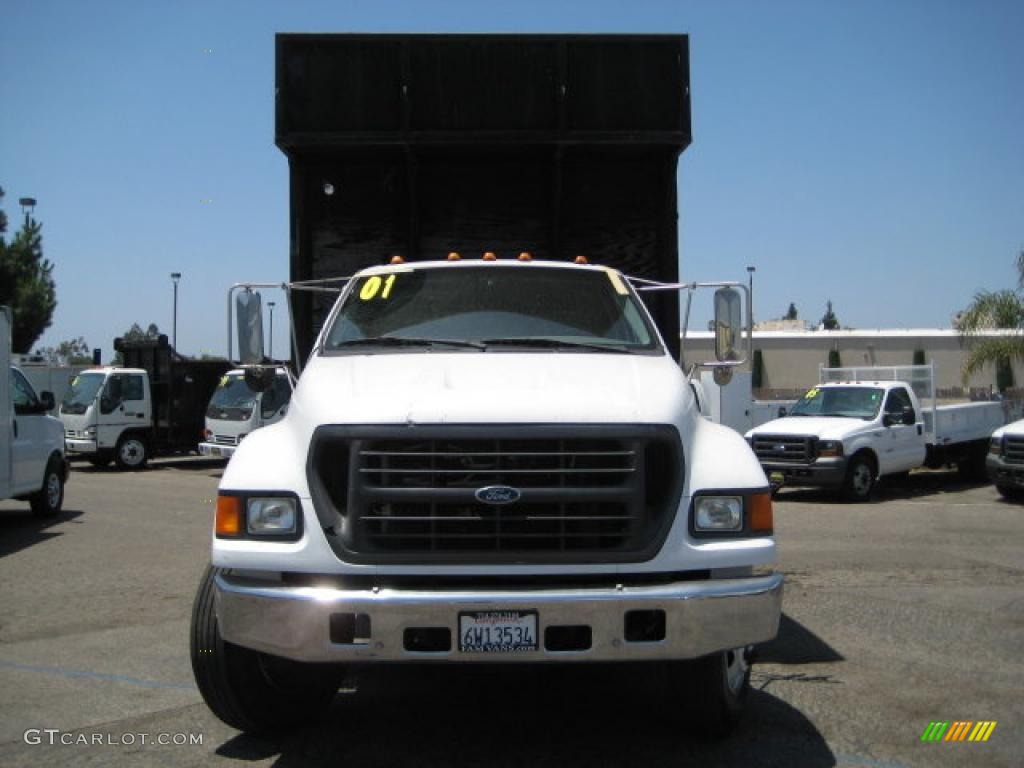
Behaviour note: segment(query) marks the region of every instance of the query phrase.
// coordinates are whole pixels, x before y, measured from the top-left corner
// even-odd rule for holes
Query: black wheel
[[[98,468],[103,468],[108,466],[113,461],[113,457],[108,453],[96,453],[87,459],[92,466]]]
[[[1012,501],[1020,501],[1024,496],[1024,489],[1015,486],[997,485],[996,487],[999,493],[1006,499]]]
[[[341,670],[331,665],[304,664],[261,653],[223,641],[218,630],[214,604],[214,576],[219,570],[208,566],[201,582],[194,602],[191,626],[191,660],[195,679],[203,699],[214,714],[231,727],[250,733],[267,733],[281,731],[308,721],[328,709],[340,684]]]
[[[148,460],[148,448],[146,442],[141,436],[129,434],[121,437],[115,450],[115,459],[118,466],[122,469],[142,469]]]
[[[729,735],[739,725],[750,689],[750,648],[739,648],[717,653],[690,661],[678,663],[680,681],[686,696],[686,727],[692,734],[701,738],[719,739]]]
[[[42,517],[52,517],[58,514],[62,506],[64,494],[64,480],[65,476],[62,462],[58,459],[51,458],[45,470],[42,488],[29,498],[32,512],[36,515]]]
[[[876,478],[874,464],[865,456],[854,456],[849,465],[843,488],[844,494],[849,501],[861,502],[869,500],[874,489]]]

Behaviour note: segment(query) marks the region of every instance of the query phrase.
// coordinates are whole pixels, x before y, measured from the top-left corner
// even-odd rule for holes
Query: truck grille
[[[1006,436],[1003,439],[1004,448],[1003,457],[1005,462],[1013,464],[1024,464],[1024,437]]]
[[[218,445],[222,445],[233,446],[238,444],[238,437],[231,435],[227,435],[213,434],[211,442]]]
[[[681,447],[674,429],[583,425],[560,428],[546,426],[483,428],[466,426],[423,428],[320,428],[310,462],[311,485],[321,522],[331,523],[340,556],[360,562],[546,562],[623,560],[651,550],[664,538],[679,498],[683,473]],[[506,497],[486,504],[483,490],[497,486]]]
[[[778,462],[800,464],[808,464],[813,462],[815,438],[778,435],[754,435],[752,445],[753,449],[760,462]]]

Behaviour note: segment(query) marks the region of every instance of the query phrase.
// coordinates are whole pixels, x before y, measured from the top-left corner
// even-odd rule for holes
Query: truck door
[[[884,405],[884,413],[891,423],[886,429],[884,456],[882,460],[884,471],[896,472],[909,470],[921,466],[925,457],[925,440],[919,429],[920,414],[913,404],[912,398],[904,387],[896,387],[889,392]],[[909,408],[913,418],[913,424],[903,424],[905,410]]]
[[[46,434],[46,416],[39,408],[39,401],[32,387],[21,373],[14,368],[9,367],[9,382],[13,405],[11,479],[12,492],[17,494],[40,490],[46,463],[49,457],[49,447]]]
[[[115,448],[121,436],[126,429],[149,426],[148,415],[148,403],[145,398],[145,392],[142,374],[112,373],[108,378],[99,402],[99,412],[97,422],[97,438],[99,447],[106,449]]]

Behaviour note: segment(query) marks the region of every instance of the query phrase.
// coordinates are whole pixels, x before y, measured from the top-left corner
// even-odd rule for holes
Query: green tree
[[[55,347],[48,347],[37,349],[35,354],[43,356],[52,365],[84,365],[92,362],[92,355],[91,348],[82,336],[73,339],[62,341]]]
[[[798,320],[798,311],[795,305],[795,303],[791,302],[787,311],[783,319],[788,320]]]
[[[967,352],[962,369],[962,377],[965,385],[970,376],[991,365],[996,367],[997,386],[1001,391],[1013,386],[1012,364],[1014,360],[1024,361],[1024,259],[1024,249],[1015,257],[1018,280],[1017,289],[1003,289],[995,291],[982,290],[975,294],[970,304],[960,316],[958,326],[961,345]],[[994,329],[1008,329],[1014,333],[997,337],[985,336],[985,332]]]
[[[833,310],[833,306],[831,300],[828,300],[826,312],[821,319],[821,325],[824,330],[837,330],[840,328],[840,324]]]
[[[42,225],[29,215],[25,216],[24,223],[9,244],[6,240],[7,216],[0,211],[0,304],[11,307],[13,315],[12,342],[14,352],[25,354],[51,324],[54,310],[57,302],[55,284],[52,276],[53,264],[43,257],[41,231]],[[5,194],[0,187],[0,203]]]

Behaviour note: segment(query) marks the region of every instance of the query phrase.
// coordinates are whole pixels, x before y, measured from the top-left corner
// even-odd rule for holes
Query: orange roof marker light
[[[520,253],[518,257],[518,261],[525,262],[532,261],[532,255],[528,252],[525,251]]]
[[[589,261],[586,256],[582,255],[577,255],[574,260],[574,263],[584,265],[589,264]]]
[[[482,259],[485,261],[496,261],[497,257],[495,253],[489,251],[484,253]]]
[[[406,259],[400,255],[393,255],[391,258],[389,263],[393,265],[404,264]]]
[[[457,252],[452,251],[447,256],[447,261],[456,261],[461,260],[461,255]]]

